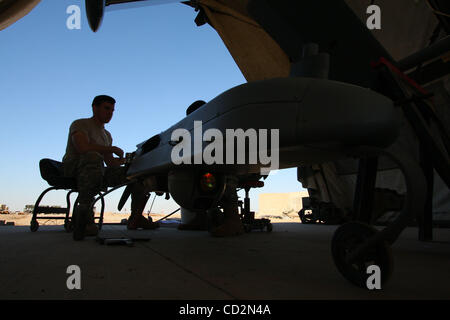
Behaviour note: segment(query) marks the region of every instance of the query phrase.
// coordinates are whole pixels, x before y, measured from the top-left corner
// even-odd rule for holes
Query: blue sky
[[[113,144],[128,152],[134,151],[137,144],[166,129],[184,117],[186,108],[194,101],[200,99],[208,101],[229,88],[246,82],[236,64],[218,35],[208,24],[198,28],[193,21],[197,13],[188,6],[178,3],[110,11],[106,14],[99,32],[92,33],[85,17],[84,0],[60,0],[55,1],[43,1],[31,12],[16,23],[0,32],[0,116],[1,120],[0,147],[0,203],[8,205],[12,211],[22,210],[26,204],[33,204],[41,191],[49,185],[40,177],[38,165],[41,158],[63,159],[67,140],[68,129],[72,120],[92,116],[91,105],[93,97],[99,94],[109,94],[117,99],[114,117],[106,127],[112,134],[114,140]],[[264,188],[251,191],[253,209],[258,209],[258,194],[268,192],[293,192],[302,190],[301,185],[296,179],[296,169],[286,169],[268,177]],[[65,24],[70,15],[65,12],[69,5],[78,5],[81,9],[81,30],[69,30]],[[167,213],[177,208],[176,204],[158,197],[151,211]],[[64,191],[50,193],[43,203],[65,205]],[[115,211],[121,191],[116,191],[107,198],[107,211]],[[125,207],[129,211],[129,202]]]

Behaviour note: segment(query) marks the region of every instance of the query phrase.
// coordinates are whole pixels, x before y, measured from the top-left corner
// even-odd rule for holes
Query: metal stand
[[[44,219],[48,220],[51,219],[60,220],[64,219],[64,227],[67,232],[73,231],[73,222],[70,216],[71,204],[70,197],[72,193],[77,192],[74,188],[69,190],[66,196],[66,207],[43,206],[39,206],[41,202],[44,197],[49,191],[56,190],[64,190],[59,187],[49,187],[41,193],[36,202],[34,207],[33,212],[32,218],[30,224],[30,230],[35,233],[39,228],[38,219]],[[101,221],[103,220],[104,204],[102,200],[101,213],[100,217],[93,219],[98,219]],[[53,216],[55,215],[47,216],[50,214],[64,214],[64,216]],[[39,214],[44,214],[44,217],[39,217]],[[74,205],[74,209],[77,204],[77,199]]]
[[[98,223],[98,227],[100,231],[103,225],[104,206],[105,200],[104,202],[104,197],[114,191],[120,188],[131,184],[136,182],[136,180],[131,180],[127,182],[114,187],[105,192],[100,192],[98,197],[92,202],[90,207],[90,211],[94,209],[95,203],[99,200],[101,200],[101,211],[100,218]]]
[[[243,205],[242,207],[242,201],[239,201],[240,207],[240,216],[246,232],[250,232],[254,230],[258,230],[263,231],[265,228],[267,232],[272,232],[272,225],[270,220],[265,218],[261,219],[255,219],[254,212],[250,211],[250,203],[249,192],[251,188],[258,188],[263,186],[265,184],[261,181],[252,181],[242,184],[241,186],[245,191],[245,195]]]
[[[385,60],[381,59],[377,66],[381,77],[386,84],[386,95],[391,97],[402,110],[406,118],[415,132],[420,144],[420,159],[422,170],[426,177],[427,185],[426,203],[417,219],[419,230],[419,240],[424,241],[432,241],[432,206],[433,184],[433,168],[437,172],[450,189],[450,168],[449,147],[450,141],[439,119],[432,108],[425,100],[432,96],[424,92],[420,87]],[[430,125],[432,123],[436,124],[441,140],[441,144],[433,135]]]

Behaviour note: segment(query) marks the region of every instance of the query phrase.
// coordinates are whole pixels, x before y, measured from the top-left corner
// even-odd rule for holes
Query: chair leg
[[[70,211],[71,207],[70,196],[73,192],[75,192],[74,190],[70,190],[67,194],[66,199],[67,207],[66,216],[64,222],[64,227],[67,232],[72,232],[73,230],[73,226],[72,222],[70,218]],[[79,199],[77,197],[76,201]],[[74,203],[76,204],[76,202]],[[74,207],[75,209],[75,206]]]
[[[98,227],[100,230],[102,229],[104,213],[104,209],[105,205],[104,197],[102,195],[101,200],[101,211],[99,220]]]
[[[33,232],[37,231],[39,227],[39,225],[37,221],[37,217],[39,205],[46,193],[50,192],[49,191],[57,189],[56,187],[49,187],[41,193],[36,202],[33,210],[33,214],[30,225],[30,230]]]

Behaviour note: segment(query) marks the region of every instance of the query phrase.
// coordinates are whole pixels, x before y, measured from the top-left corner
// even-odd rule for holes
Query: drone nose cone
[[[100,26],[103,18],[105,5],[105,0],[85,0],[86,13],[88,21],[89,24],[92,31],[95,32],[99,29]]]

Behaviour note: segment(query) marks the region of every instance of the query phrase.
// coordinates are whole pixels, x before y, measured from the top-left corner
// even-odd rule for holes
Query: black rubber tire
[[[30,228],[31,232],[36,232],[38,230],[39,226],[39,224],[37,220],[32,219],[30,224]]]
[[[334,234],[332,241],[332,254],[335,265],[341,274],[350,282],[362,288],[367,288],[367,280],[370,274],[367,274],[367,267],[370,265],[376,265],[380,268],[381,274],[381,284],[385,283],[389,278],[393,270],[393,259],[390,247],[387,242],[382,241],[371,248],[358,260],[350,264],[346,262],[346,257],[357,247],[369,238],[375,235],[378,231],[374,228],[366,224],[358,222],[348,222],[338,228]]]

